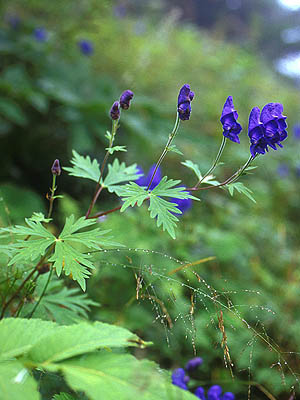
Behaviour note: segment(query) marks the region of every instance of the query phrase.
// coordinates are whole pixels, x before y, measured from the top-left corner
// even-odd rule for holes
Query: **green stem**
[[[91,212],[103,188],[102,184],[101,186],[101,181],[102,179],[105,166],[110,153],[110,149],[112,148],[116,133],[119,125],[118,126],[119,118],[118,120],[114,120],[112,121],[112,125],[111,138],[109,143],[109,147],[104,157],[101,167],[99,179],[97,183],[94,195],[92,199],[89,207],[86,214],[85,218],[88,219]]]
[[[52,187],[50,188],[51,194],[49,200],[49,209],[47,218],[50,218],[52,213],[54,200],[55,198],[54,196],[56,188],[55,183],[56,185],[56,176],[54,173],[52,176]]]
[[[222,154],[226,144],[226,137],[223,136],[223,138],[217,155],[216,158],[211,167],[206,173],[197,183],[194,188],[198,188],[200,184],[204,181],[204,179],[208,176],[214,171],[217,166]]]
[[[33,309],[29,315],[28,317],[29,319],[32,318],[33,315],[40,303],[42,299],[45,294],[49,284],[52,276],[53,268],[51,268],[49,274],[47,281],[39,298]]]
[[[175,123],[172,131],[169,136],[167,143],[162,153],[157,162],[153,173],[147,188],[148,191],[154,179],[154,178],[157,171],[164,158],[169,150],[169,148],[171,144],[177,133],[180,123],[179,115],[177,112]]]

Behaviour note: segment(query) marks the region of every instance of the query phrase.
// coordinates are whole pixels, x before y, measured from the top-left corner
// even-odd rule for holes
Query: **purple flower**
[[[78,43],[79,48],[82,54],[88,56],[92,55],[94,51],[94,47],[91,41],[85,39],[81,39]]]
[[[199,366],[202,365],[203,361],[202,358],[198,357],[196,357],[188,361],[185,367],[186,370],[189,371],[195,369]],[[182,212],[182,210],[179,205],[178,209],[179,208],[180,208]],[[190,200],[192,199],[188,199],[186,200]],[[178,199],[177,200],[178,202]]]
[[[253,157],[258,153],[263,154],[268,151],[268,145],[275,150],[277,150],[276,144],[277,145],[282,148],[281,142],[286,139],[287,135],[286,129],[287,125],[285,119],[287,117],[282,115],[283,107],[280,103],[268,103],[263,109],[260,115],[260,108],[255,107],[251,110],[249,118],[248,135],[250,139],[250,151]]]
[[[155,164],[153,164],[150,169],[146,177],[145,175],[136,180],[135,183],[139,185],[139,186],[143,186],[148,187],[149,184],[155,168]],[[157,170],[153,180],[149,189],[152,190],[160,183],[162,176],[161,178],[161,173],[160,166]],[[141,174],[141,173],[144,174],[144,172],[142,168],[140,167],[138,167],[138,173]]]
[[[189,378],[186,374],[185,376],[185,372],[183,368],[177,368],[179,369],[175,369],[172,374],[172,383],[177,386],[185,390],[187,390],[187,384],[186,384],[189,380]]]
[[[222,390],[221,386],[218,385],[214,385],[210,387],[210,388],[207,392],[207,396],[208,400],[220,400],[220,395],[221,397]]]
[[[60,163],[58,159],[56,159],[53,164],[51,168],[51,171],[53,175],[59,176],[61,174],[61,170]]]
[[[13,30],[18,30],[21,24],[21,19],[16,15],[9,15],[5,17],[7,22]]]
[[[110,110],[110,116],[112,120],[118,120],[120,117],[120,113],[119,102],[117,101],[115,101],[112,106]]]
[[[293,129],[294,133],[294,137],[296,140],[300,140],[300,124],[295,124],[297,125],[294,125]]]
[[[46,41],[48,37],[48,33],[45,28],[41,27],[39,27],[34,29],[34,33],[33,33],[36,40],[40,42],[44,42]]]
[[[224,104],[222,114],[220,120],[223,126],[223,135],[227,138],[234,142],[239,143],[240,143],[239,137],[238,136],[240,133],[242,129],[241,125],[237,122],[238,117],[238,113],[237,112],[234,108],[232,97],[233,96],[229,96]]]
[[[235,395],[231,392],[226,392],[221,398],[221,400],[235,400]]]
[[[197,387],[194,393],[196,397],[197,397],[202,400],[206,400],[205,395],[205,391],[203,387],[199,386],[200,387]]]
[[[194,97],[194,92],[190,91],[190,87],[188,84],[184,84],[180,90],[178,97],[178,106],[177,111],[178,109],[179,118],[182,120],[189,120],[191,111],[191,106],[190,104]]]
[[[130,101],[131,101],[134,95],[134,93],[130,90],[126,90],[121,94],[120,99],[120,105],[122,109],[126,110],[128,109],[130,105]]]
[[[181,199],[171,198],[170,201],[171,202],[175,204],[176,204],[177,208],[181,211],[181,214],[180,215],[185,213],[190,207],[191,209],[192,203],[192,199],[188,198],[189,199]],[[180,213],[175,213],[174,211],[174,214],[178,214]]]

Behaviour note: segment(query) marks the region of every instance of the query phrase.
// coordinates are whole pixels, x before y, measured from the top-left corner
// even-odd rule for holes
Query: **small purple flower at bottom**
[[[229,139],[234,142],[239,143],[240,143],[239,137],[238,136],[240,133],[242,129],[241,125],[237,122],[238,117],[238,113],[237,112],[234,108],[232,97],[233,96],[229,96],[224,104],[222,114],[220,120],[223,126],[223,136]]]
[[[204,360],[200,357],[196,357],[188,361],[185,367],[186,370],[188,371],[196,369],[198,366],[202,365],[203,361]],[[190,200],[192,199],[187,199]]]
[[[201,387],[197,387],[194,393],[196,397],[197,397],[202,400],[206,400],[205,393],[205,392],[204,388],[200,386]]]
[[[212,385],[207,392],[207,399],[210,400],[220,400],[220,397],[222,393],[222,389],[221,386],[217,385]]]
[[[223,396],[222,395],[221,400],[235,400],[235,395],[231,392],[225,392]]]
[[[42,27],[39,27],[34,29],[34,33],[33,34],[36,40],[40,42],[45,42],[48,38],[48,33],[46,29]]]
[[[183,368],[177,368],[179,369],[175,369],[172,374],[172,384],[173,384],[179,387],[184,390],[188,390],[187,385],[188,380],[189,382],[189,378],[186,374],[185,376],[185,372]]]
[[[82,54],[88,56],[92,55],[94,51],[94,47],[91,41],[85,39],[81,39],[78,43],[78,46]]]
[[[148,187],[156,165],[154,164],[153,164],[150,169],[146,177],[145,175],[136,180],[135,183],[140,186],[143,186]],[[160,166],[157,170],[153,180],[151,184],[149,189],[152,190],[160,183],[162,176],[161,178],[161,173]],[[141,174],[141,173],[144,174],[144,172],[142,168],[138,166],[138,173]]]

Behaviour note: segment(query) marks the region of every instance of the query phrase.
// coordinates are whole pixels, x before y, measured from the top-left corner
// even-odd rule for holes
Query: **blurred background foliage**
[[[131,109],[122,115],[117,144],[128,145],[128,153],[121,153],[121,159],[129,163],[136,162],[146,171],[157,159],[173,125],[179,87],[188,82],[195,94],[191,121],[182,124],[176,143],[185,156],[171,153],[162,167],[164,175],[181,179],[187,187],[196,183],[193,174],[179,163],[187,158],[198,163],[203,173],[208,169],[218,149],[222,132],[219,120],[223,105],[228,95],[232,95],[243,129],[240,145],[228,143],[223,156],[224,165],[215,171],[219,180],[230,175],[248,158],[249,145],[246,133],[249,113],[253,106],[263,107],[268,102],[282,102],[289,126],[289,137],[281,150],[259,157],[255,163],[259,167],[242,180],[254,191],[255,204],[238,194],[231,198],[226,191],[214,189],[200,192],[202,202],[194,205],[181,219],[176,242],[157,229],[153,220],[149,220],[146,209],[130,210],[122,215],[112,214],[99,222],[112,230],[116,239],[130,248],[143,248],[169,255],[183,261],[193,261],[212,256],[217,258],[194,268],[204,281],[180,271],[173,283],[166,275],[177,263],[157,253],[135,251],[105,253],[99,259],[99,268],[88,284],[88,295],[101,306],[93,307],[89,318],[121,324],[135,331],[145,340],[153,340],[154,346],[140,354],[154,359],[167,369],[182,366],[193,354],[193,342],[204,362],[201,374],[203,384],[223,382],[224,387],[245,398],[250,371],[251,379],[265,386],[279,398],[285,398],[295,379],[274,349],[287,352],[288,366],[299,375],[300,360],[294,354],[300,347],[299,286],[299,237],[300,139],[292,132],[299,119],[300,106],[298,83],[276,71],[274,65],[279,58],[299,49],[299,41],[284,43],[281,37],[297,24],[296,14],[281,8],[275,0],[236,1],[138,1],[54,0],[50,2],[11,0],[1,5],[0,58],[0,113],[1,183],[0,220],[1,226],[22,221],[34,211],[45,212],[47,205],[45,195],[50,184],[50,168],[54,159],[59,158],[64,166],[69,165],[72,149],[102,161],[106,145],[105,132],[110,129],[109,108],[124,89],[132,89],[135,94]],[[65,173],[59,179],[59,192],[65,196],[55,206],[56,230],[68,214],[82,215],[86,210],[94,189],[89,183],[76,181]],[[224,311],[225,328],[237,379],[232,381],[224,363],[217,317],[220,311],[214,300],[214,287],[226,303],[239,305],[240,321]],[[190,311],[192,290],[180,284],[190,279],[194,288],[199,286],[206,296],[198,299],[192,319]],[[146,265],[150,272],[145,275],[146,295],[135,298],[139,270]],[[113,196],[102,194],[96,209],[101,212],[118,204]],[[241,323],[244,318],[263,335],[270,335],[269,345]],[[82,39],[92,46],[90,54],[85,53],[79,44]],[[260,390],[252,389],[252,398],[262,398]],[[172,321],[172,330],[165,316],[164,306]],[[152,289],[153,270],[164,277],[156,276]]]

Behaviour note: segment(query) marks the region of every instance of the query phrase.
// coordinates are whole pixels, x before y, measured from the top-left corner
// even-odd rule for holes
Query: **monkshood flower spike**
[[[257,154],[265,154],[269,146],[275,150],[277,150],[276,145],[283,147],[281,143],[283,141],[287,138],[287,134],[286,127],[287,129],[286,116],[282,115],[283,107],[281,103],[267,103],[260,114],[260,108],[255,107],[251,110],[249,118],[248,133],[250,140],[250,151],[253,158]]]
[[[188,390],[187,385],[187,384],[190,379],[186,374],[185,376],[185,372],[183,368],[177,368],[179,369],[175,369],[172,374],[172,383],[177,386],[184,390]]]
[[[190,91],[190,87],[188,84],[184,84],[180,90],[178,97],[178,107],[177,107],[179,118],[182,120],[189,120],[190,118],[191,108],[191,104],[190,104],[194,97],[194,92]]]
[[[242,130],[242,126],[237,122],[238,116],[238,114],[234,107],[233,103],[232,96],[229,96],[224,104],[222,114],[220,120],[223,126],[223,135],[227,138],[234,142],[239,143],[240,143],[239,137],[238,136]]]

